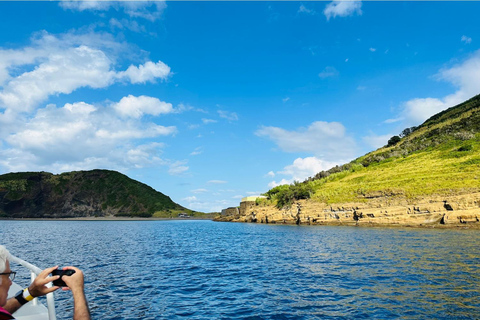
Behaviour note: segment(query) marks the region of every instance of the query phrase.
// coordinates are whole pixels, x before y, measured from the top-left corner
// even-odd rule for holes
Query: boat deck
[[[23,306],[16,312],[12,315],[18,320],[48,320],[49,318],[48,314],[48,310],[42,303],[38,302],[31,301]],[[8,298],[12,297],[19,291],[24,289],[14,282],[10,288],[8,294]]]

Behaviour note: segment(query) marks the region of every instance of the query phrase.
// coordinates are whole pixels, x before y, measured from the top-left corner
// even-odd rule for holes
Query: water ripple
[[[86,290],[94,319],[380,319],[477,319],[480,312],[480,235],[477,231],[464,230],[374,229],[341,227],[309,227],[216,223],[205,221],[94,222],[86,221],[0,221],[0,239],[13,253],[42,267],[73,264],[83,269],[86,275]],[[58,320],[70,319],[73,311],[70,293],[56,292]],[[26,234],[35,234],[37,241],[26,247],[19,240]],[[17,277],[27,279],[28,275],[22,271]]]

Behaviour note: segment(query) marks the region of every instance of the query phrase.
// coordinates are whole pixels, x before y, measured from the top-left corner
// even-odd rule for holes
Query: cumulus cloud
[[[139,167],[156,164],[165,166],[168,162],[159,157],[163,144],[157,142],[142,144],[142,139],[148,139],[172,135],[178,130],[173,126],[167,127],[133,118],[126,119],[119,117],[117,112],[109,106],[96,106],[83,102],[72,103],[68,103],[58,109],[55,105],[49,105],[44,108],[38,109],[31,118],[24,118],[22,123],[16,123],[17,127],[8,134],[3,131],[5,146],[0,151],[1,165],[10,171],[18,170],[18,162],[27,168],[43,170],[53,170],[62,168],[77,169],[83,169],[105,167],[120,169],[134,166]]]
[[[321,72],[320,72],[318,76],[323,79],[331,77],[335,77],[339,75],[339,72],[332,66],[328,66]]]
[[[303,181],[308,178],[313,176],[317,173],[323,170],[327,170],[339,164],[338,162],[325,161],[316,157],[308,157],[304,158],[298,158],[294,160],[293,164],[287,166],[281,171],[276,174],[288,176],[288,178],[285,178],[278,182],[274,181],[269,183],[269,187],[273,187],[284,184],[290,184],[296,181]]]
[[[126,71],[120,72],[117,75],[118,78],[125,78],[129,80],[132,84],[151,82],[158,78],[162,79],[166,79],[171,73],[170,67],[161,61],[154,63],[149,61],[144,64],[138,66],[131,65]]]
[[[33,46],[17,50],[0,50],[0,84],[2,88],[0,92],[0,109],[9,109],[17,113],[29,112],[53,95],[64,94],[69,94],[82,87],[99,88],[105,88],[117,81],[128,81],[132,83],[142,83],[155,80],[156,78],[165,79],[171,74],[169,67],[160,61],[156,63],[149,61],[142,65],[136,66],[131,65],[127,70],[118,72],[113,69],[115,58],[111,51],[120,49],[114,43],[108,43],[109,37],[88,36],[84,37],[72,34],[72,40],[65,36],[58,37],[45,33],[33,40]],[[105,44],[100,43],[102,38],[106,38],[110,49],[105,49]],[[23,67],[31,69],[19,74],[13,73]],[[89,45],[78,44],[83,41]]]
[[[323,12],[327,19],[328,20],[331,18],[352,16],[356,14],[358,15],[362,15],[362,11],[361,9],[362,5],[362,1],[333,1],[326,6]]]
[[[121,10],[131,17],[137,18],[136,17],[154,21],[159,18],[160,18],[163,11],[166,7],[165,1],[150,0],[142,1],[87,1],[77,0],[73,1],[67,0],[63,0],[58,3],[62,8],[75,11],[107,11],[111,9]]]
[[[300,128],[294,131],[290,131],[276,127],[262,127],[254,133],[258,136],[268,138],[278,145],[284,152],[303,152],[310,153],[329,161],[344,159],[348,159],[354,154],[355,144],[354,140],[346,134],[346,129],[340,122],[330,122],[316,121],[306,128]]]
[[[444,97],[437,98],[433,97],[421,98],[415,98],[408,101],[403,104],[403,111],[401,116],[404,120],[406,126],[417,125],[421,123],[433,115],[437,113],[462,102],[476,95],[480,92],[480,50],[478,50],[462,62],[451,67],[442,69],[436,74],[435,78],[440,81],[445,81],[451,83],[456,89],[456,91]]]
[[[113,79],[114,73],[110,69],[111,61],[102,51],[83,46],[75,48],[71,48],[63,52],[59,52],[50,54],[46,61],[41,63],[33,70],[22,74],[11,79],[0,93],[0,108],[11,108],[21,112],[28,111],[39,103],[46,100],[48,96],[59,93],[68,94],[81,87],[101,88],[110,85]]]
[[[113,105],[113,107],[122,117],[140,118],[145,114],[157,116],[161,114],[167,114],[173,112],[172,104],[161,101],[157,98],[146,96],[142,96],[136,97],[132,95],[128,95],[127,97],[123,97],[119,102]]]

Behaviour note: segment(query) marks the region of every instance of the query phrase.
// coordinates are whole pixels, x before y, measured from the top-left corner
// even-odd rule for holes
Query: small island
[[[198,212],[185,208],[174,202],[167,196],[146,185],[115,171],[105,170],[92,170],[68,172],[56,175],[48,172],[32,172],[12,173],[0,175],[0,218],[9,219],[35,218],[41,219],[76,218],[101,219],[148,218],[171,218],[206,217],[203,213]]]

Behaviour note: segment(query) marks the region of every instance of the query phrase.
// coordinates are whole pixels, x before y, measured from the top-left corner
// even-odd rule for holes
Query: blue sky
[[[74,170],[106,169],[117,170],[168,195],[176,202],[191,209],[207,212],[237,205],[242,197],[260,194],[279,184],[302,180],[337,164],[342,164],[377,148],[407,127],[420,124],[430,116],[480,93],[480,26],[478,22],[479,2],[311,2],[163,2],[159,1],[133,2],[71,1],[49,2],[2,2],[0,9],[0,172],[43,171],[58,173]]]

